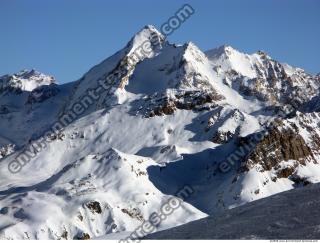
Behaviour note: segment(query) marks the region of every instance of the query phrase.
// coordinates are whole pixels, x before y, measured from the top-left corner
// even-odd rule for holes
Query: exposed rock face
[[[277,173],[277,178],[288,178],[294,173],[295,169],[294,167],[287,167],[282,169],[281,169],[278,171],[277,171],[276,175]]]
[[[307,74],[302,70],[297,70],[291,77],[287,74],[283,65],[275,61],[271,60],[266,60],[267,69],[267,73],[263,75],[253,79],[245,82],[241,82],[240,86],[242,90],[246,92],[250,95],[253,95],[262,100],[271,102],[271,104],[301,104],[310,99],[310,97],[314,96],[318,93],[318,89],[320,84],[317,79]],[[246,85],[249,83],[252,85]]]
[[[86,207],[90,209],[91,211],[91,212],[95,213],[100,214],[102,213],[102,209],[100,203],[96,201],[91,201],[93,202],[88,202],[86,205]]]
[[[319,154],[320,142],[320,138],[316,130],[319,119],[319,114],[317,113],[304,114],[298,112],[296,117],[288,120],[280,120],[277,126],[273,127],[257,144],[247,157],[242,168],[245,170],[249,170],[255,167],[261,172],[274,170],[278,178],[286,178],[291,177],[297,181],[305,181],[295,174],[295,168],[306,165],[306,163],[317,163],[317,158]],[[284,167],[280,165],[283,162],[291,162]],[[303,130],[304,137],[300,135]]]
[[[83,233],[78,235],[77,235],[72,239],[77,240],[90,240],[90,235],[87,233]]]
[[[120,210],[122,211],[121,212],[128,215],[129,217],[134,218],[140,221],[141,221],[145,220],[143,218],[143,216],[140,211],[135,208],[129,209],[124,208]]]
[[[223,96],[214,91],[209,92],[191,91],[184,91],[174,95],[171,99],[165,96],[159,99],[152,109],[152,106],[151,107],[152,110],[149,113],[148,117],[167,115],[173,114],[175,110],[179,109],[184,110],[197,110],[208,109],[215,106],[215,102],[224,99]]]
[[[215,143],[222,144],[226,143],[235,136],[234,135],[234,134],[229,131],[225,132],[217,131],[214,136],[212,140]]]
[[[274,128],[259,142],[252,153],[248,157],[245,166],[247,169],[251,169],[254,165],[259,164],[262,168],[262,170],[270,170],[276,166],[279,162],[284,161],[293,160],[297,161],[303,165],[307,159],[313,160],[313,155],[311,150],[304,140],[300,135],[289,129],[285,130],[279,130],[278,128]]]

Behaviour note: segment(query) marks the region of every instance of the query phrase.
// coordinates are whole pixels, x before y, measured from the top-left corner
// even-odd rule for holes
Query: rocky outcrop
[[[147,116],[148,117],[167,115],[173,114],[175,110],[179,109],[182,110],[197,110],[210,109],[210,106],[215,106],[215,102],[224,99],[223,96],[214,91],[209,92],[193,91],[184,91],[176,94],[170,98],[166,96],[162,98],[158,99],[157,103],[152,107]]]
[[[238,139],[240,135],[240,132],[245,124],[248,122],[247,119],[248,117],[243,114],[239,109],[235,109],[232,107],[226,107],[220,106],[215,109],[213,113],[210,117],[208,121],[207,125],[205,129],[205,132],[209,133],[212,137],[211,141],[218,144],[225,144],[235,139]]]
[[[92,202],[88,202],[85,206],[93,213],[101,214],[102,213],[102,209],[100,203],[96,201],[90,201]]]
[[[140,221],[141,221],[145,220],[143,218],[143,216],[139,210],[135,208],[127,209],[128,208],[123,208],[122,207],[121,212],[128,215],[129,217],[134,218]]]
[[[213,137],[212,142],[219,144],[223,144],[228,142],[233,138],[235,134],[231,133],[233,132],[227,131],[228,132],[217,131]]]
[[[279,119],[262,137],[259,141],[255,141],[256,143],[251,152],[247,156],[241,168],[246,171],[255,168],[262,172],[265,171],[274,171],[276,178],[287,178],[304,183],[305,180],[300,180],[298,175],[295,173],[297,167],[304,166],[308,163],[312,163],[316,164],[319,158],[320,141],[320,137],[317,130],[320,118],[318,113],[312,113],[306,114],[297,112],[296,116],[290,119],[283,120]],[[249,139],[243,143],[251,143],[253,142]]]
[[[0,159],[5,157],[11,154],[15,151],[15,145],[13,144],[7,144],[7,145],[0,147]]]
[[[74,238],[72,239],[77,240],[90,240],[91,237],[90,236],[88,233],[79,233],[78,235],[74,236]]]
[[[248,170],[258,165],[262,171],[268,171],[276,167],[280,162],[292,160],[296,161],[300,164],[305,165],[306,161],[312,161],[316,162],[313,157],[312,151],[305,141],[301,136],[290,129],[285,129],[273,128],[256,146],[252,152],[248,156],[244,165],[245,169]],[[292,171],[285,170],[278,173],[280,177],[285,176],[291,174]]]

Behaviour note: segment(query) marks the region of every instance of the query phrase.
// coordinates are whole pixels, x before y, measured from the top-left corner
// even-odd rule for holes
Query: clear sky
[[[320,0],[241,0],[222,0],[218,1],[210,0],[190,0],[186,1],[174,0],[149,1],[143,0],[130,1],[84,0],[0,0],[0,75],[33,68],[56,77],[59,83],[63,83],[73,81],[79,78],[90,68],[122,48],[137,31],[147,24],[153,24],[158,28],[185,3],[189,3],[195,10],[195,14],[168,38],[170,42],[181,43],[192,41],[204,51],[224,44],[228,44],[241,51],[251,53],[260,50],[264,50],[276,60],[304,68],[307,72],[316,73],[320,72]]]

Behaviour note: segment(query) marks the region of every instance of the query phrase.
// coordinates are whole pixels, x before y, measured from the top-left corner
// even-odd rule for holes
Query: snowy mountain
[[[302,70],[276,61],[261,51],[250,55],[242,53],[229,46],[224,46],[204,52],[191,42],[181,45],[169,43],[159,31],[149,24],[136,34],[124,48],[91,69],[77,81],[61,85],[56,84],[55,79],[34,70],[0,77],[0,219],[0,239],[69,239],[105,237],[118,238],[129,235],[166,201],[187,185],[195,191],[189,197],[185,198],[180,207],[157,226],[157,230],[173,227],[281,192],[320,181],[319,150],[320,139],[319,92],[320,79]],[[19,160],[24,154],[31,155],[21,166],[20,170],[9,173],[10,162]],[[146,43],[150,48],[143,56],[137,52]],[[49,133],[58,123],[62,125],[53,133]]]
[[[229,46],[223,46],[206,52],[207,56],[213,63],[215,69],[223,78],[225,83],[235,89],[239,92],[246,96],[254,96],[260,100],[267,101],[272,105],[287,104],[296,101],[302,102],[309,99],[318,93],[319,85],[319,81],[318,77],[307,74],[303,69],[291,67],[290,65],[274,60],[263,51],[259,51],[251,55],[245,54],[238,51]]]
[[[55,79],[51,76],[46,75],[38,72],[35,70],[24,70],[20,72],[12,75],[5,75],[1,77],[0,78],[0,90],[1,92],[8,91],[14,91],[18,92],[27,91],[31,91],[41,86],[45,85],[49,85],[55,83]]]

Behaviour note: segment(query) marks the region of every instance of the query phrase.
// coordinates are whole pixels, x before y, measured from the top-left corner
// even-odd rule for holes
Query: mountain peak
[[[146,25],[138,31],[133,37],[134,38],[138,36],[144,35],[145,36],[151,35],[156,34],[154,35],[160,36],[164,38],[164,36],[160,33],[162,32],[158,31],[156,27],[152,25]]]
[[[223,55],[228,56],[232,55],[232,53],[236,52],[240,52],[232,47],[232,46],[225,44],[221,46],[207,51],[205,52],[206,54],[209,58],[214,57],[219,57]]]
[[[26,91],[31,91],[40,86],[45,85],[49,85],[56,82],[54,78],[54,77],[47,75],[35,70],[36,69],[27,70],[29,69],[25,69],[11,75],[5,75],[0,77],[0,88],[2,89],[11,88]]]
[[[146,25],[132,37],[127,46],[131,49],[129,53],[129,54],[135,50],[142,47],[145,43],[150,43],[150,46],[153,51],[156,51],[157,49],[161,49],[165,41],[165,36],[160,33],[153,25]]]
[[[257,52],[252,55],[257,55],[261,58],[263,59],[267,59],[271,60],[272,59],[268,54],[266,51],[262,50],[258,50]]]
[[[160,33],[156,28],[154,25],[148,24],[149,25],[145,25],[141,30],[142,31],[143,30],[147,30]]]
[[[186,60],[193,61],[200,61],[202,64],[206,58],[206,55],[192,42],[186,42],[188,43],[184,44],[184,58],[185,56]]]
[[[190,41],[184,44],[184,45],[186,49],[191,48],[193,48],[200,49],[195,45],[196,44]]]
[[[221,48],[219,49],[226,51],[224,52],[228,52],[235,51],[235,50],[232,46],[225,44],[217,48]]]
[[[34,69],[28,70],[29,69],[24,69],[20,71],[12,75],[14,75],[14,76],[27,79],[32,77],[41,75],[41,73]]]

